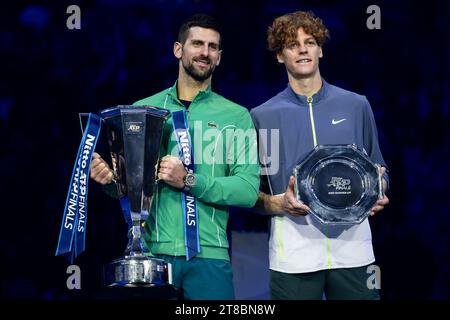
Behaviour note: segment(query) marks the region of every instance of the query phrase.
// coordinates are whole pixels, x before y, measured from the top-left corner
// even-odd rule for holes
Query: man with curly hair
[[[269,245],[270,271],[270,291],[272,299],[322,299],[324,294],[327,299],[379,299],[378,290],[367,287],[367,267],[375,261],[368,218],[358,225],[349,226],[323,225],[308,215],[309,208],[295,199],[293,169],[317,144],[356,144],[358,148],[365,151],[374,162],[381,165],[386,190],[388,178],[378,142],[376,125],[370,105],[365,97],[329,84],[320,76],[319,59],[323,57],[323,45],[329,37],[329,32],[321,20],[312,13],[299,11],[276,18],[268,30],[268,49],[274,52],[279,63],[285,66],[289,82],[287,88],[266,102],[250,111],[256,128],[269,131],[279,130],[279,169],[261,176],[261,189],[256,208],[272,216]],[[381,210],[390,201],[385,196],[375,204],[371,211],[372,216]],[[264,139],[260,139],[260,147],[266,151],[266,157],[271,146],[267,145]]]

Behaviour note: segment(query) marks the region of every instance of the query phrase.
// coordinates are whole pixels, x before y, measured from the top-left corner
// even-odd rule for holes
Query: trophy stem
[[[128,243],[125,251],[123,256],[142,256],[147,254],[150,252],[148,247],[145,241],[144,236],[145,232],[144,225],[145,222],[141,220],[136,220],[138,221],[133,221],[133,225],[128,231]]]

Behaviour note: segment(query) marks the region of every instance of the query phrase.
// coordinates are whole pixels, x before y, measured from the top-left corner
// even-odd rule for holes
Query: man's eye
[[[312,40],[311,40],[307,42],[307,45],[312,46],[316,45],[316,42]]]
[[[290,45],[289,43],[287,47],[290,49],[294,49],[298,47],[298,43],[291,43]]]

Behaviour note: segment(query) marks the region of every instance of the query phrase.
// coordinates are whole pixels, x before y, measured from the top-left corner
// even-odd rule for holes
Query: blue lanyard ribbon
[[[69,259],[71,263],[85,250],[85,242],[87,215],[88,183],[92,156],[96,146],[101,127],[101,121],[100,117],[90,112],[87,124],[77,154],[67,195],[57,248],[55,255],[62,255]]]
[[[200,246],[198,228],[198,213],[196,199],[195,197],[186,192],[183,192],[182,197],[182,203],[185,232],[186,259],[189,260],[200,252]],[[188,127],[188,123],[185,110],[172,112],[173,126],[178,145],[179,155],[186,170],[190,173],[194,174],[194,152]]]
[[[122,212],[128,226],[128,229],[132,228],[133,224],[131,216],[131,213],[129,199],[127,195],[125,195],[120,198],[120,203],[122,210]]]

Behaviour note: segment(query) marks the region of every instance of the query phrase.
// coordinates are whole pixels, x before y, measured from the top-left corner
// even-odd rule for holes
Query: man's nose
[[[308,52],[307,47],[307,46],[301,43],[300,43],[298,47],[299,53],[300,54],[306,54]]]
[[[201,55],[202,55],[207,57],[209,53],[209,46],[206,44],[201,47],[201,52],[200,50]]]

